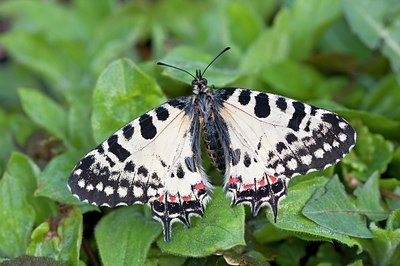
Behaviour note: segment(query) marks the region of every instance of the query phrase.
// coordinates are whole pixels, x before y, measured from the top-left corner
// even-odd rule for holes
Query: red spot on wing
[[[248,185],[244,185],[243,188],[245,190],[247,190],[252,188],[255,186],[252,184],[246,184]]]
[[[174,196],[170,195],[169,198],[170,203],[171,202],[175,202],[176,198],[176,196]]]
[[[269,176],[269,178],[271,182],[271,183],[275,183],[277,180],[277,178],[273,176]]]
[[[164,198],[164,194],[163,194],[157,199],[159,202],[163,202]]]
[[[264,178],[258,182],[258,185],[261,186],[265,186],[266,185],[265,178]]]
[[[200,190],[205,188],[204,182],[203,184],[202,182],[200,183],[195,185],[194,189],[196,190]]]
[[[229,180],[229,184],[237,184],[239,182],[239,178],[237,177],[231,177]]]
[[[190,201],[191,199],[191,195],[181,198],[184,200],[182,201]]]

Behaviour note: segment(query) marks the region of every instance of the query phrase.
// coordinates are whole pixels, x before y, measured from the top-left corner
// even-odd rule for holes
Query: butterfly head
[[[204,74],[209,67],[218,58],[224,53],[230,49],[230,47],[228,47],[223,50],[208,64],[206,68],[202,71],[199,69],[196,70],[196,74],[195,76],[193,75],[189,72],[185,70],[178,67],[161,62],[156,63],[160,65],[176,69],[180,71],[184,72],[193,77],[192,85],[193,91],[193,93],[197,95],[200,94],[206,93],[208,92],[207,83],[207,79],[203,78]]]
[[[196,71],[196,75],[193,80],[192,83],[193,93],[197,95],[198,94],[206,93],[208,92],[207,83],[207,79],[203,77],[203,74],[200,69],[197,69]]]

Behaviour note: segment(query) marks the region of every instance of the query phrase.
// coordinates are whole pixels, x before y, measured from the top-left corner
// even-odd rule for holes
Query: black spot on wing
[[[139,124],[141,129],[141,133],[142,137],[146,139],[150,139],[154,138],[157,133],[157,130],[153,123],[153,119],[150,115],[146,114],[143,114],[139,119]]]
[[[281,97],[279,97],[276,102],[276,105],[280,110],[284,112],[285,110],[286,112],[287,107],[287,103],[285,98]]]
[[[163,121],[167,120],[169,116],[169,112],[168,111],[165,107],[161,106],[160,106],[155,109],[156,115],[158,119],[158,120]]]
[[[185,108],[186,104],[185,102],[179,99],[175,98],[176,99],[173,99],[169,101],[168,100],[168,104],[170,104],[172,106],[181,110]]]
[[[310,105],[311,108],[310,115],[315,116],[316,115],[316,111],[320,108],[318,108],[312,105]]]
[[[123,130],[123,135],[128,141],[131,138],[134,132],[134,126],[133,128],[131,124],[127,124],[122,130]]]
[[[232,96],[237,89],[238,88],[223,88],[218,91],[218,94],[222,100],[226,101],[227,100]]]
[[[309,149],[307,148],[301,148],[296,151],[296,155],[301,156],[306,156],[310,154]]]
[[[287,148],[288,147],[284,144],[286,143],[280,142],[276,144],[276,149],[278,153],[282,153],[283,150]]]
[[[122,162],[124,161],[131,155],[129,151],[128,151],[124,148],[118,143],[118,137],[117,135],[113,135],[107,140],[108,146],[109,146],[108,151],[112,153]]]
[[[180,178],[180,179],[184,177],[185,173],[181,165],[179,165],[177,169],[177,177]]]
[[[250,97],[251,91],[249,90],[242,90],[242,91],[239,96],[239,101],[241,105],[247,105],[250,101]]]
[[[161,180],[157,173],[155,172],[153,172],[151,176],[153,182],[160,182]]]
[[[264,93],[261,93],[255,96],[256,103],[254,109],[255,115],[260,118],[264,118],[268,117],[270,113],[270,109],[268,95]]]
[[[332,130],[334,134],[338,134],[342,132],[343,131],[339,126],[339,122],[343,120],[339,118],[336,114],[330,113],[326,113],[324,114],[323,114],[321,119],[325,122],[331,124],[331,130]]]
[[[80,161],[78,168],[81,169],[86,169],[90,168],[90,166],[94,163],[95,159],[94,155],[89,155],[85,157]]]
[[[283,182],[283,180],[279,180],[279,181],[274,183],[271,188],[274,193],[277,194],[283,191],[283,193],[286,188]]]
[[[290,134],[287,134],[285,138],[289,145],[298,140],[297,136],[292,133],[288,133]]]
[[[275,153],[273,151],[269,151],[268,156],[268,160],[272,160],[275,156]]]
[[[251,165],[251,159],[248,153],[246,152],[244,156],[244,164],[247,168],[248,167]]]
[[[295,110],[290,120],[289,119],[288,127],[294,130],[295,131],[299,131],[299,127],[306,114],[305,113],[305,107],[303,103],[299,102],[293,102],[293,106]]]
[[[107,162],[108,162],[110,167],[114,167],[115,165],[115,163],[109,156],[105,155],[105,158]]]
[[[147,177],[148,173],[148,169],[143,166],[140,166],[138,169],[138,174],[141,174],[145,177]]]
[[[99,154],[103,154],[104,152],[103,144],[102,143],[96,147],[96,151],[97,150]]]
[[[132,161],[128,161],[130,162],[127,162],[124,168],[124,171],[129,172],[134,172],[135,170],[135,165]]]
[[[311,120],[309,119],[306,124],[305,128],[303,129],[307,132],[311,132],[310,131]]]

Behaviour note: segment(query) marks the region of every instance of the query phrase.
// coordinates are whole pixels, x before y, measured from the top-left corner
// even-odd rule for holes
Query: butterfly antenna
[[[158,65],[164,66],[176,69],[188,74],[194,78],[195,79],[197,78],[189,72],[185,70],[175,66],[171,65],[161,62],[157,62],[157,66]]]
[[[203,71],[201,75],[202,77],[206,71],[209,67],[211,65],[224,53],[230,49],[232,48],[229,47],[227,47],[219,53],[207,66]]]

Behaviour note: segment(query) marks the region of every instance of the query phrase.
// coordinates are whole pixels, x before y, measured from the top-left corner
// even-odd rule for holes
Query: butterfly
[[[288,182],[292,177],[323,169],[341,160],[355,145],[356,133],[349,123],[335,113],[282,96],[240,88],[223,88],[216,90],[209,88],[203,74],[216,59],[231,48],[227,47],[215,57],[203,71],[197,69],[195,75],[177,67],[159,62],[158,64],[180,70],[192,76],[193,96],[179,97],[168,101],[127,124],[82,158],[74,168],[68,180],[68,188],[74,196],[81,200],[95,205],[111,207],[138,204],[148,204],[151,208],[153,218],[162,222],[165,242],[171,240],[171,224],[179,220],[189,227],[191,215],[202,216],[211,197],[210,192],[212,187],[202,166],[200,144],[202,135],[212,162],[225,176],[224,185],[226,192],[232,197],[232,205],[249,204],[255,216],[264,205],[270,205],[276,222],[279,201],[286,196]]]

